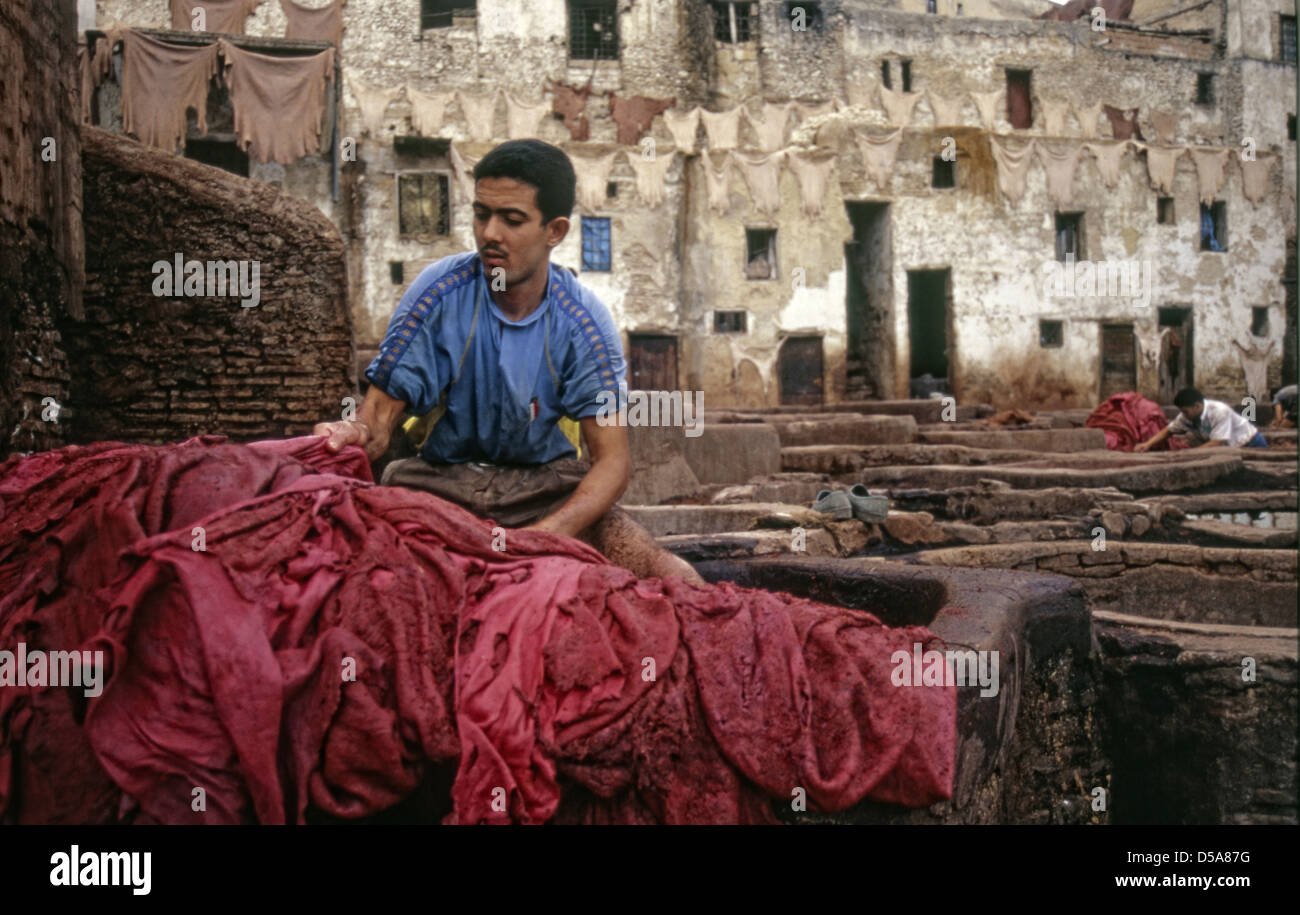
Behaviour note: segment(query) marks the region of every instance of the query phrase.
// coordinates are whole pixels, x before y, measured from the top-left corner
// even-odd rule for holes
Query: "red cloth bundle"
[[[1147,440],[1164,428],[1169,422],[1160,406],[1136,392],[1114,394],[1101,404],[1091,413],[1086,422],[1086,427],[1099,428],[1103,431],[1107,449],[1131,452],[1135,445]],[[1173,451],[1188,447],[1186,441],[1171,436],[1154,449]]]
[[[955,690],[951,687],[894,687],[892,655],[933,639],[922,627],[888,628],[869,614],[734,586],[637,579],[578,541],[537,532],[509,531],[505,552],[493,549],[492,525],[426,493],[369,484],[369,467],[357,448],[332,456],[313,438],[238,447],[207,439],[161,448],[113,445],[69,449],[7,462],[0,474],[0,647],[103,650],[107,685],[96,699],[69,689],[0,689],[0,816],[20,822],[114,822],[124,817],[169,823],[302,822],[309,809],[347,818],[374,814],[410,795],[430,765],[457,765],[449,822],[770,822],[771,800],[804,788],[811,809],[839,810],[865,799],[920,806],[951,796],[955,741]],[[203,550],[195,549],[195,526],[203,527]]]

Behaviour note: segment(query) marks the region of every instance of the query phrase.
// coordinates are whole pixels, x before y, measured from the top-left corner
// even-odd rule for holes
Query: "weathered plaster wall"
[[[701,157],[694,157],[689,202],[683,272],[683,302],[687,314],[685,364],[690,366],[688,387],[707,391],[712,405],[777,404],[779,394],[775,366],[781,340],[793,334],[823,335],[824,387],[831,401],[843,393],[830,388],[836,378],[842,389],[846,323],[843,242],[853,234],[844,208],[834,193],[834,180],[829,182],[822,217],[810,221],[802,212],[797,182],[787,169],[780,174],[781,206],[775,220],[754,208],[743,177],[736,168],[731,171],[728,215],[720,216],[709,210]],[[774,279],[746,279],[746,228],[777,228],[776,252],[777,270]],[[748,312],[747,334],[713,334],[713,310],[742,308]]]
[[[1180,8],[1189,7],[1188,0],[1136,0],[1129,21],[1133,23],[1146,23],[1160,19],[1152,24],[1152,28],[1184,31],[1210,29],[1218,35],[1222,32],[1225,22],[1225,6],[1228,0],[1214,0],[1206,6],[1179,12]]]
[[[969,18],[1013,19],[1032,18],[1052,6],[1050,0],[936,0],[935,16],[963,16]],[[927,14],[927,0],[873,0],[871,5],[879,8],[919,14]]]
[[[643,332],[677,333],[686,319],[680,306],[681,265],[675,253],[681,249],[681,212],[685,189],[683,178],[686,157],[677,156],[667,172],[664,202],[651,209],[638,197],[633,170],[620,154],[611,175],[618,194],[607,198],[605,207],[593,215],[611,218],[612,271],[606,272],[583,272],[581,252],[581,208],[576,209],[569,237],[555,250],[554,261],[577,270],[583,282],[607,304],[623,334]],[[670,142],[656,140],[656,155],[673,155]]]
[[[998,191],[986,140],[977,131],[923,130],[933,123],[926,101],[920,103],[902,147],[887,196],[892,199],[895,340],[899,342],[895,394],[907,392],[907,271],[947,267],[952,273],[957,394],[961,398],[1085,405],[1096,400],[1099,377],[1099,324],[1111,321],[1154,325],[1160,305],[1192,305],[1196,316],[1197,382],[1221,395],[1239,394],[1243,378],[1232,339],[1248,332],[1252,305],[1278,305],[1269,333],[1280,340],[1284,240],[1293,229],[1294,150],[1285,140],[1285,119],[1266,109],[1260,83],[1275,89],[1274,98],[1294,98],[1282,81],[1295,71],[1281,66],[1271,83],[1262,63],[1244,65],[1122,54],[1106,50],[1086,25],[948,20],[916,32],[905,17],[880,12],[852,17],[842,36],[848,98],[866,103],[831,119],[840,121],[840,188],[842,199],[877,199],[862,175],[855,146],[844,128],[885,124],[874,98],[881,56],[911,59],[913,89],[952,96],[1000,87],[1005,67],[1032,69],[1036,125],[1018,135],[1041,136],[1041,99],[1103,100],[1118,107],[1139,106],[1147,136],[1154,136],[1148,113],[1152,108],[1180,112],[1178,143],[1235,145],[1245,128],[1271,118],[1269,129],[1256,129],[1258,150],[1284,152],[1283,168],[1274,167],[1271,197],[1256,207],[1241,196],[1239,167],[1231,162],[1219,198],[1228,201],[1230,250],[1225,254],[1200,252],[1196,173],[1190,157],[1181,160],[1174,190],[1177,225],[1159,227],[1143,158],[1127,153],[1117,189],[1106,189],[1090,156],[1083,155],[1070,210],[1083,211],[1086,258],[1150,260],[1154,270],[1150,303],[1143,309],[1124,299],[1083,300],[1042,295],[1043,266],[1054,259],[1053,211],[1041,164],[1031,165],[1026,196],[1013,208]],[[958,143],[958,189],[931,189],[929,164],[948,134]],[[781,85],[798,44],[784,55],[760,55],[764,85]],[[1046,351],[1037,345],[1040,318],[1065,320],[1065,347]],[[1194,105],[1197,72],[1218,73],[1215,106]],[[839,325],[843,302],[824,294],[824,322]],[[1139,386],[1154,392],[1158,382],[1153,366],[1140,371]],[[818,134],[818,142],[835,144],[833,125]],[[965,104],[964,123],[978,124],[973,104]],[[1000,110],[996,132],[1014,133]],[[1242,79],[1238,66],[1256,68]],[[1066,132],[1078,129],[1071,115]]]
[[[1094,33],[1087,23],[1034,22],[1013,3],[964,4],[961,16],[943,0],[936,16],[919,16],[925,1],[823,0],[823,28],[794,32],[781,2],[762,4],[757,41],[736,45],[714,42],[704,0],[630,0],[620,5],[620,61],[569,62],[567,4],[559,0],[479,0],[477,15],[420,34],[415,0],[351,0],[344,11],[343,72],[382,87],[409,82],[425,90],[501,88],[536,100],[546,79],[677,100],[717,110],[761,101],[846,99],[855,107],[795,133],[793,144],[830,149],[838,156],[820,219],[803,217],[793,174],[783,172],[781,212],[771,221],[753,210],[743,178],[734,172],[730,212],[722,218],[708,211],[700,157],[679,160],[669,172],[666,203],[649,211],[636,195],[631,169],[620,160],[611,178],[620,192],[599,212],[613,219],[613,270],[582,277],[611,307],[624,332],[655,331],[679,335],[680,385],[708,391],[714,405],[777,403],[776,355],[783,336],[823,335],[826,399],[845,396],[847,331],[845,243],[853,238],[844,200],[888,201],[891,245],[887,279],[871,277],[876,289],[889,289],[889,340],[876,342],[879,397],[907,396],[909,374],[908,270],[950,269],[953,310],[950,356],[958,399],[1084,407],[1096,401],[1100,372],[1100,324],[1111,321],[1153,327],[1160,305],[1191,306],[1195,313],[1196,380],[1207,393],[1236,397],[1244,379],[1232,339],[1248,333],[1252,306],[1277,306],[1269,335],[1283,335],[1283,250],[1294,233],[1295,144],[1286,138],[1286,114],[1295,111],[1294,68],[1271,59],[1218,59],[1212,42],[1115,30]],[[996,133],[1042,136],[1042,101],[1063,100],[1138,108],[1148,138],[1151,109],[1180,113],[1177,143],[1237,146],[1245,136],[1282,157],[1265,202],[1250,205],[1241,196],[1239,167],[1231,162],[1220,198],[1228,203],[1228,253],[1200,253],[1195,168],[1184,156],[1174,185],[1176,225],[1156,225],[1156,199],[1141,156],[1127,152],[1117,188],[1104,188],[1090,155],[1082,154],[1071,211],[1084,212],[1085,258],[1150,261],[1154,270],[1150,303],[1047,297],[1042,292],[1043,266],[1054,259],[1054,211],[1040,163],[1031,165],[1026,196],[1012,208],[998,191],[988,142],[968,99],[960,128],[935,129],[927,100],[919,103],[887,189],[866,183],[852,129],[886,127],[876,94],[882,60],[910,62],[914,90],[954,97],[1004,86],[1006,67],[1032,69],[1035,126],[1013,132],[1001,107]],[[400,239],[396,219],[396,175],[403,170],[450,172],[446,156],[398,157],[392,136],[413,133],[404,97],[389,105],[379,135],[366,135],[345,78],[341,133],[357,141],[357,162],[343,162],[341,201],[330,201],[328,162],[305,161],[283,170],[283,188],[315,201],[342,229],[349,248],[350,300],[360,349],[376,346],[405,285],[391,283],[389,262],[407,263],[406,283],[422,263],[473,244],[469,201],[452,180],[451,234],[437,239]],[[1276,58],[1276,19],[1286,0],[1253,0],[1224,12],[1219,3],[1170,19],[1162,28],[1222,30],[1249,57]],[[544,118],[538,134],[580,156],[612,151],[616,132],[603,94],[590,99],[591,143],[573,145],[560,122]],[[777,228],[778,280],[744,278],[744,227]],[[165,1],[102,0],[98,18],[166,25]],[[957,189],[933,190],[930,163],[948,136],[957,144]],[[457,104],[450,105],[442,134],[473,159],[493,145],[470,143]],[[714,335],[711,314],[718,308],[747,308],[750,330],[744,335]],[[277,4],[267,2],[249,22],[250,34],[280,35],[284,24]],[[1040,319],[1064,321],[1064,347],[1044,350],[1037,340]],[[580,224],[557,251],[556,262],[580,268]],[[1195,105],[1197,73],[1215,73],[1215,105]],[[1177,6],[1162,0],[1139,0],[1132,19],[1139,21]],[[1138,386],[1155,393],[1155,367],[1143,365]],[[662,151],[671,137],[659,119],[651,132]],[[505,137],[505,105],[497,107],[495,136]],[[1079,133],[1072,115],[1066,133]]]
[[[1286,0],[1237,0],[1227,4],[1226,20],[1227,28],[1227,55],[1259,59],[1278,60],[1280,51],[1280,29],[1279,14],[1295,16],[1295,4]]]
[[[379,137],[364,136],[347,78],[355,75],[371,85],[394,86],[409,82],[424,91],[504,89],[529,102],[538,100],[546,80],[584,86],[591,78],[597,90],[687,99],[695,82],[684,61],[681,5],[671,0],[648,0],[623,6],[619,22],[621,55],[618,61],[568,61],[568,6],[563,0],[496,0],[480,3],[476,19],[459,19],[450,27],[418,31],[418,3],[353,3],[345,9],[345,27],[366,36],[365,43],[352,42],[345,31],[343,54],[345,82],[342,134],[358,138],[358,157],[366,163],[359,229],[353,244],[361,248],[359,273],[351,291],[360,347],[376,346],[404,287],[391,284],[389,261],[426,262],[473,245],[470,200],[453,186],[450,235],[425,244],[398,237],[395,172],[400,169],[450,172],[446,157],[398,160],[390,143],[394,135],[413,135],[409,102],[403,97],[389,106]],[[612,178],[620,187],[619,197],[610,200],[611,212],[639,213],[648,219],[615,218],[613,272],[590,275],[591,284],[633,331],[640,324],[672,324],[677,281],[675,265],[666,261],[664,242],[675,230],[676,197],[670,196],[660,215],[647,212],[635,199],[630,168],[620,161]],[[587,107],[592,144],[583,153],[612,152],[616,131],[605,95],[592,95]],[[451,104],[441,136],[451,138],[468,158],[478,159],[494,145],[469,142],[468,129],[457,104]],[[572,234],[557,252],[557,262],[580,269],[580,231],[576,218]],[[568,130],[548,115],[540,123],[538,138],[571,147]],[[505,105],[497,104],[494,138],[506,137]]]
[[[838,96],[843,84],[846,61],[839,51],[846,20],[842,4],[837,1],[822,3],[826,25],[820,29],[793,30],[791,19],[785,15],[784,3],[761,4],[761,40],[763,65],[759,67],[755,93],[771,100],[791,98],[821,100]],[[737,100],[744,101],[749,95],[740,95]],[[778,66],[771,65],[775,61],[782,61]]]

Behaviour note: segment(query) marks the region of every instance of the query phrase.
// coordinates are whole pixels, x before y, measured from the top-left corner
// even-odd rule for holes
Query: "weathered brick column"
[[[342,399],[356,392],[344,248],[336,227],[313,205],[270,186],[148,147],[128,138],[86,126],[84,166],[87,279],[84,321],[66,321],[61,328],[72,366],[73,437],[77,441],[112,439],[158,443],[205,433],[223,433],[240,440],[303,434],[320,420],[340,417]],[[258,265],[259,290],[250,300],[206,283],[199,294],[157,295],[160,261],[173,266],[178,254],[189,261],[208,262],[243,262]]]

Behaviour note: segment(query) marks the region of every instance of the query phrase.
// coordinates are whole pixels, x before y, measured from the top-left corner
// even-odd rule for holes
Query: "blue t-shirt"
[[[535,464],[575,455],[575,448],[556,423],[563,417],[578,419],[594,416],[605,405],[618,406],[619,384],[625,381],[626,368],[619,335],[607,308],[568,271],[550,264],[546,298],[532,314],[517,323],[507,318],[493,300],[477,252],[447,256],[426,268],[404,294],[392,318],[379,354],[365,371],[367,379],[389,395],[407,403],[411,411],[422,416],[438,406],[445,390],[447,407],[420,454],[431,463],[486,462],[504,464]],[[455,372],[464,352],[458,381]]]

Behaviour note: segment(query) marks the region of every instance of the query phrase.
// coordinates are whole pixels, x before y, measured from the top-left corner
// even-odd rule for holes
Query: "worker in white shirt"
[[[1231,447],[1268,447],[1265,439],[1256,427],[1225,403],[1207,399],[1195,388],[1184,388],[1176,394],[1174,401],[1181,414],[1150,439],[1134,447],[1134,451],[1140,453],[1147,451],[1173,434],[1191,433],[1202,442],[1194,447],[1226,446]]]

